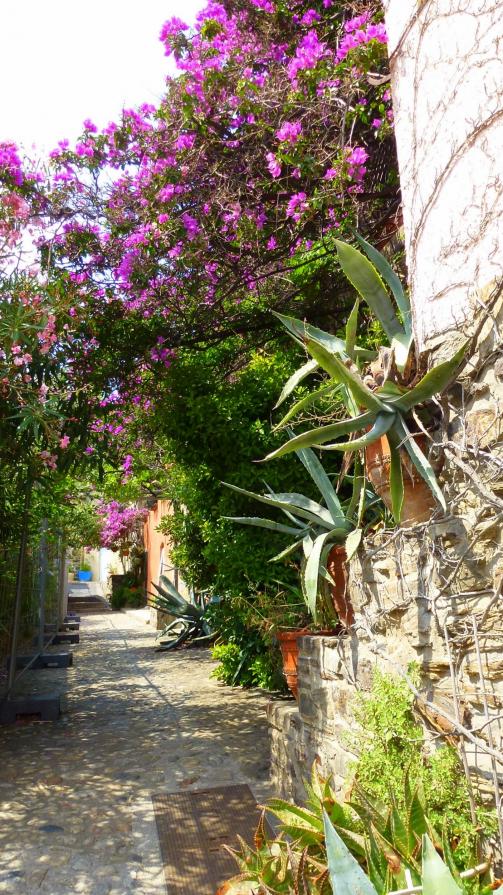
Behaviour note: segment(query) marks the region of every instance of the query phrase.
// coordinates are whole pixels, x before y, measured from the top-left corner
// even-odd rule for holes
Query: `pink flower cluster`
[[[374,40],[382,44],[387,44],[387,35],[385,25],[381,23],[373,24],[367,24],[369,15],[365,14],[347,22],[345,25],[345,34],[340,43],[336,56],[337,62],[342,62],[351,50],[369,43]]]
[[[112,501],[98,507],[97,513],[101,518],[100,542],[102,546],[112,550],[117,550],[131,542],[134,536],[140,529],[148,514],[148,510],[132,505],[128,506],[117,501]]]

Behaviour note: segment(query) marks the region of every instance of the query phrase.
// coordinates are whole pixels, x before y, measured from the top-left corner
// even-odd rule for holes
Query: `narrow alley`
[[[82,618],[81,643],[74,648],[74,667],[28,672],[24,686],[42,693],[54,690],[62,692],[64,712],[59,722],[17,725],[0,729],[0,892],[16,895],[84,893],[88,895],[162,895],[166,892],[151,795],[236,783],[249,783],[257,800],[267,798],[268,755],[267,730],[264,720],[266,698],[256,691],[230,690],[209,677],[213,664],[207,651],[187,650],[171,654],[154,652],[154,636],[141,613],[103,613]]]

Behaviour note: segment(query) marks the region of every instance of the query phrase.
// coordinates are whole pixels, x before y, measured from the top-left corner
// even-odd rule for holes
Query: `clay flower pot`
[[[405,450],[400,449],[404,490],[404,495],[400,525],[411,525],[429,520],[436,504],[432,492],[413,464]],[[383,436],[365,448],[365,465],[367,475],[374,489],[391,512],[392,507],[390,485],[390,467],[391,461],[389,444],[387,436]],[[416,440],[420,448],[424,450],[426,440],[424,436],[418,436]]]
[[[353,624],[355,620],[353,608],[351,604],[348,592],[348,584],[349,578],[348,574],[346,549],[343,546],[337,545],[331,549],[327,559],[327,570],[334,581],[334,585],[329,585],[329,589],[334,607],[339,617],[341,624],[344,628],[348,628]]]
[[[297,629],[299,630],[277,632],[276,636],[281,650],[283,661],[283,671],[287,685],[294,697],[298,700],[298,672],[299,638],[310,633],[308,629]]]

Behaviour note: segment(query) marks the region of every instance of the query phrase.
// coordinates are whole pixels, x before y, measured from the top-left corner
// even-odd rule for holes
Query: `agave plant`
[[[205,609],[198,606],[183,597],[167,576],[161,574],[159,584],[152,583],[157,593],[149,593],[151,607],[174,617],[174,622],[171,618],[157,636],[161,644],[166,644],[170,648],[182,643],[189,637],[197,638],[199,643],[204,638],[209,638],[215,636],[205,616]]]
[[[404,817],[394,816],[390,823],[390,834],[394,847],[387,842],[379,843],[377,835],[369,842],[372,823],[367,816],[362,836],[357,834],[346,808],[338,804],[328,784],[315,776],[314,787],[310,787],[310,808],[302,809],[288,802],[273,800],[268,809],[281,820],[280,834],[271,838],[262,817],[255,838],[255,849],[240,839],[240,852],[229,849],[237,861],[240,873],[218,891],[227,895],[243,895],[247,893],[298,895],[384,895],[422,893],[426,895],[462,895],[466,890],[464,881],[477,876],[487,864],[459,874],[449,849],[445,862],[440,856],[427,831],[418,836],[417,829],[427,823],[426,819],[417,820],[405,811]],[[418,856],[414,877],[398,858],[396,845],[407,835],[407,827],[415,827],[414,841]],[[480,894],[492,891],[493,884],[479,886]],[[387,867],[383,874],[375,868],[376,850],[380,868]],[[434,842],[438,841],[434,832],[429,830]]]
[[[323,504],[298,493],[276,493],[269,489],[268,493],[257,494],[228,483],[222,484],[239,494],[252,498],[271,508],[280,509],[288,519],[289,524],[281,523],[262,517],[223,517],[231,521],[263,528],[290,536],[293,542],[270,561],[282,560],[297,550],[302,550],[304,557],[301,568],[302,590],[311,615],[316,622],[320,614],[318,598],[324,589],[320,586],[324,581],[334,584],[326,568],[327,557],[335,544],[345,545],[349,558],[356,550],[362,534],[360,525],[366,498],[369,506],[376,496],[363,492],[363,477],[354,472],[352,497],[345,503],[341,503],[331,481],[321,463],[312,450],[299,448],[296,452],[320,493]],[[332,621],[336,618],[331,600],[325,600],[323,606],[325,618]]]
[[[333,394],[345,407],[349,417],[310,430],[294,437],[267,456],[266,461],[290,452],[315,446],[323,450],[351,452],[366,448],[384,435],[388,439],[391,459],[390,468],[391,509],[396,522],[400,521],[404,495],[403,473],[400,451],[404,450],[442,508],[446,509],[445,500],[430,462],[417,444],[410,427],[411,412],[416,408],[428,402],[447,387],[463,359],[466,346],[461,347],[451,359],[435,366],[418,381],[410,385],[404,384],[399,375],[393,376],[394,370],[405,371],[408,366],[412,340],[409,303],[398,278],[384,257],[360,238],[362,244],[373,263],[354,247],[341,242],[337,243],[339,258],[345,274],[378,317],[391,343],[390,354],[380,384],[374,383],[361,369],[361,357],[355,345],[356,322],[358,300],[348,322],[345,341],[294,318],[277,315],[291,336],[307,350],[312,360],[291,377],[280,398],[280,403],[306,375],[318,367],[327,372],[330,378],[327,384],[315,392],[314,399]],[[307,404],[305,398],[294,406],[277,427],[283,426]],[[391,289],[403,319],[401,323],[380,275]],[[347,435],[351,436],[349,440],[336,440]],[[368,377],[373,387],[365,382]]]

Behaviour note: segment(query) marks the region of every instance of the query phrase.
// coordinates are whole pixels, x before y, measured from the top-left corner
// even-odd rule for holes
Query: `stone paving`
[[[160,654],[153,651],[154,634],[140,615],[110,613],[81,619],[81,643],[74,647],[74,668],[28,672],[22,687],[44,693],[56,689],[64,694],[64,714],[59,722],[18,725],[0,728],[0,893],[18,895],[83,893],[90,895],[166,895],[150,793],[201,788],[248,781],[259,801],[270,795],[268,780],[269,753],[265,717],[266,697],[259,692],[226,689],[208,676],[213,666],[208,651],[194,650]]]

